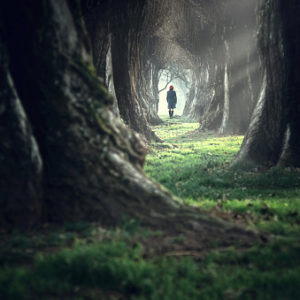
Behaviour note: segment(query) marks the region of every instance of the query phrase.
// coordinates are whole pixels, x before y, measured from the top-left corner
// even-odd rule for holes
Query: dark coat
[[[168,109],[172,109],[176,108],[177,99],[176,92],[173,90],[169,90],[167,93],[167,99],[168,105]]]

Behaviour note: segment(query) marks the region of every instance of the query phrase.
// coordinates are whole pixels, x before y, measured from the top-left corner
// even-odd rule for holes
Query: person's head
[[[171,84],[169,88],[171,90],[173,90],[174,88]]]

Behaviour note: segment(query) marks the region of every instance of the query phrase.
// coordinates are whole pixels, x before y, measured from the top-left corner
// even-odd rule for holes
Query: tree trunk
[[[281,2],[281,7],[283,24],[284,40],[286,47],[286,53],[285,57],[287,66],[288,87],[285,96],[288,100],[289,106],[288,114],[289,130],[288,141],[284,152],[281,158],[280,164],[286,166],[300,167],[300,141],[299,137],[300,127],[300,107],[299,103],[300,95],[300,39],[299,34],[300,22],[299,18],[300,8],[300,2],[293,0],[285,3]]]
[[[223,116],[224,105],[225,93],[225,86],[224,82],[225,78],[225,66],[220,64],[217,67],[216,65],[213,73],[215,77],[213,80],[214,84],[214,95],[207,109],[204,113],[203,117],[201,118],[200,129],[203,130],[216,130],[220,128]]]
[[[119,116],[119,112],[118,103],[115,90],[113,77],[112,56],[111,37],[109,21],[109,17],[112,13],[112,11],[108,1],[99,2],[93,2],[89,3],[85,1],[81,1],[81,6],[82,12],[84,19],[91,43],[92,47],[93,61],[97,74],[100,78],[107,89],[114,99],[113,110],[114,113]]]
[[[111,35],[109,35],[108,40],[109,47],[106,55],[106,69],[105,84],[107,88],[109,93],[113,96],[114,101],[113,106],[113,111],[116,116],[120,117],[120,115],[117,98],[116,96],[116,92],[114,84],[114,78],[112,62],[112,58],[111,41]]]
[[[149,62],[148,61],[147,68],[145,71],[146,73],[144,84],[144,88],[146,96],[149,101],[147,102],[149,103],[148,116],[149,123],[152,125],[158,125],[163,123],[163,121],[159,118],[158,114],[159,106],[159,93],[158,89],[159,85],[158,73],[158,69],[153,63]]]
[[[154,134],[148,124],[146,111],[141,102],[143,100],[139,98],[137,87],[138,80],[134,71],[130,74],[130,70],[138,68],[137,61],[134,62],[134,66],[132,66],[132,62],[130,58],[138,55],[137,50],[137,41],[134,41],[134,46],[128,39],[126,32],[114,32],[112,36],[112,59],[114,79],[114,84],[116,91],[116,95],[118,100],[118,104],[121,117],[124,121],[127,124],[136,131],[142,134],[150,141]],[[132,50],[129,54],[128,48]],[[120,26],[120,29],[125,27]]]
[[[12,75],[33,129],[44,165],[43,176],[44,203],[40,197],[39,205],[43,203],[47,219],[58,221],[85,219],[101,221],[105,223],[112,223],[126,215],[136,215],[145,213],[135,209],[157,199],[157,207],[167,207],[170,211],[178,206],[169,195],[144,176],[141,169],[146,154],[146,150],[143,138],[126,128],[111,112],[112,98],[107,95],[98,79],[89,69],[90,61],[81,39],[83,32],[82,27],[75,29],[74,24],[75,18],[70,12],[66,3],[53,0],[41,2],[35,6],[33,13],[25,4],[15,9],[12,4],[5,7],[6,16],[5,21],[6,34],[10,56]],[[26,127],[28,155],[34,150],[39,153]],[[21,47],[14,47],[20,35],[24,39]],[[13,194],[6,200],[9,204],[15,198]],[[8,80],[4,88],[12,91]],[[26,122],[25,117],[17,121]],[[4,152],[3,156],[9,156],[10,153]],[[9,190],[2,186],[7,195]],[[10,16],[18,16],[17,21]],[[22,156],[18,164],[27,156]],[[6,122],[8,128],[13,125]],[[39,182],[39,175],[35,179]],[[31,164],[33,171],[35,166]]]
[[[93,62],[95,66],[97,75],[104,80],[106,79],[107,64],[106,60],[110,45],[109,34],[109,16],[111,12],[107,1],[103,1],[101,6],[97,5],[94,7],[86,8],[86,1],[82,1],[82,11],[88,33],[90,38],[92,49],[93,58]]]
[[[195,112],[195,105],[197,101],[196,94],[196,81],[195,74],[193,74],[192,78],[192,82],[191,87],[188,94],[186,102],[184,108],[183,112],[183,116],[184,116],[191,120],[195,120],[199,121],[199,118],[195,117],[193,113]],[[198,117],[200,116],[197,113]]]
[[[163,189],[144,175],[142,168],[146,152],[143,138],[126,127],[112,112],[112,99],[106,92],[95,73],[90,68],[92,62],[83,41],[85,36],[78,9],[74,2],[70,6],[63,0],[46,0],[35,2],[33,7],[24,3],[6,2],[1,8],[4,32],[0,38],[1,75],[2,75],[0,100],[1,114],[1,132],[2,141],[0,159],[3,164],[1,170],[1,193],[1,206],[6,208],[1,211],[1,225],[5,227],[30,224],[40,221],[40,207],[44,208],[43,221],[55,221],[86,220],[116,225],[124,216],[137,218],[144,224],[167,230],[175,234],[188,232],[194,240],[204,245],[211,239],[222,240],[222,245],[229,245],[235,240],[248,244],[258,237],[253,233],[212,219],[185,207],[177,202]],[[3,36],[8,48],[8,56],[6,58],[2,42]],[[12,76],[10,77],[7,65],[8,61]],[[23,216],[19,214],[23,208]]]
[[[205,64],[201,65],[199,61],[195,60],[195,69],[193,70],[192,81],[189,93],[188,94],[187,100],[185,104],[183,112],[183,116],[187,117],[190,120],[194,120],[201,123],[204,119],[207,111],[212,100],[212,90],[209,86],[208,69]]]
[[[152,79],[152,64],[145,58],[147,57],[146,53],[142,53],[139,66],[137,71],[138,75],[134,76],[137,78],[137,93],[142,105],[144,110],[146,113],[146,117],[149,124],[154,125],[162,124],[162,120],[158,117],[158,105],[157,101],[159,101],[153,93],[154,90],[152,86],[154,83]]]
[[[222,124],[220,128],[220,134],[244,134],[249,126],[250,118],[250,111],[253,104],[252,96],[251,83],[249,80],[249,67],[248,63],[249,61],[248,54],[243,47],[239,45],[239,40],[234,39],[229,42],[225,41],[226,57],[225,75],[224,82],[224,107]],[[250,39],[246,41],[250,43]]]
[[[240,151],[237,157],[237,161],[250,161],[256,164],[271,166],[276,165],[281,155],[285,133],[287,128],[289,113],[291,111],[297,110],[297,106],[293,104],[292,98],[295,96],[295,90],[299,89],[291,79],[290,75],[293,69],[297,69],[296,65],[292,65],[290,61],[297,62],[297,58],[291,56],[288,49],[297,49],[295,41],[300,40],[294,34],[294,40],[285,29],[289,18],[295,22],[297,18],[295,14],[299,13],[299,5],[295,1],[288,5],[290,16],[285,16],[286,10],[285,5],[282,0],[264,1],[261,13],[261,17],[259,43],[263,66],[265,70],[265,74],[263,82],[259,101],[254,112],[251,123],[244,140]],[[291,116],[291,120],[297,119]],[[296,147],[299,152],[299,145]]]
[[[0,36],[0,91],[0,136],[1,140],[0,149],[0,162],[1,166],[0,171],[0,228],[13,226],[28,227],[41,220],[41,213],[42,201],[41,203],[42,192],[41,187],[43,166],[40,151],[23,107],[17,94],[8,66],[8,57],[6,49],[3,42],[3,36]]]
[[[140,83],[144,81],[140,74],[144,75],[143,71],[142,59],[143,49],[138,44],[142,45],[140,32],[143,30],[143,25],[145,21],[145,10],[147,2],[140,2],[134,0],[120,4],[109,1],[103,1],[95,4],[95,7],[86,11],[85,18],[89,34],[92,40],[94,63],[96,67],[97,74],[108,81],[114,92],[119,107],[114,111],[119,112],[124,122],[134,130],[144,135],[148,141],[156,137],[149,126],[148,122],[154,118],[153,114],[149,115],[151,98],[148,100],[148,94],[144,93],[145,85],[141,86]],[[107,68],[112,67],[112,72]]]
[[[160,102],[159,95],[159,70],[153,63],[152,65],[152,70],[151,68],[152,73],[151,78],[152,76],[152,83],[153,95],[155,99],[155,108],[156,114],[158,114],[159,106],[159,100]]]

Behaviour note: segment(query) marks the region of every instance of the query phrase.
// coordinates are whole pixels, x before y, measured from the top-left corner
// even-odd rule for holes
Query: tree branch
[[[159,93],[165,90],[167,87],[172,81],[173,80],[179,78],[179,76],[171,77],[173,76],[171,76],[169,81],[166,83],[165,87],[158,91],[158,93]]]

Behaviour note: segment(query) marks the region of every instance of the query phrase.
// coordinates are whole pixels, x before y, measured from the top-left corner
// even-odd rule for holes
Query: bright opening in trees
[[[159,75],[159,83],[158,87],[159,93],[159,104],[158,115],[168,115],[168,110],[166,98],[170,85],[173,85],[176,92],[178,101],[177,102],[175,111],[176,115],[182,115],[188,96],[190,92],[191,84],[191,70],[186,70],[178,69],[176,73],[172,70],[166,69],[164,70],[160,70]]]

